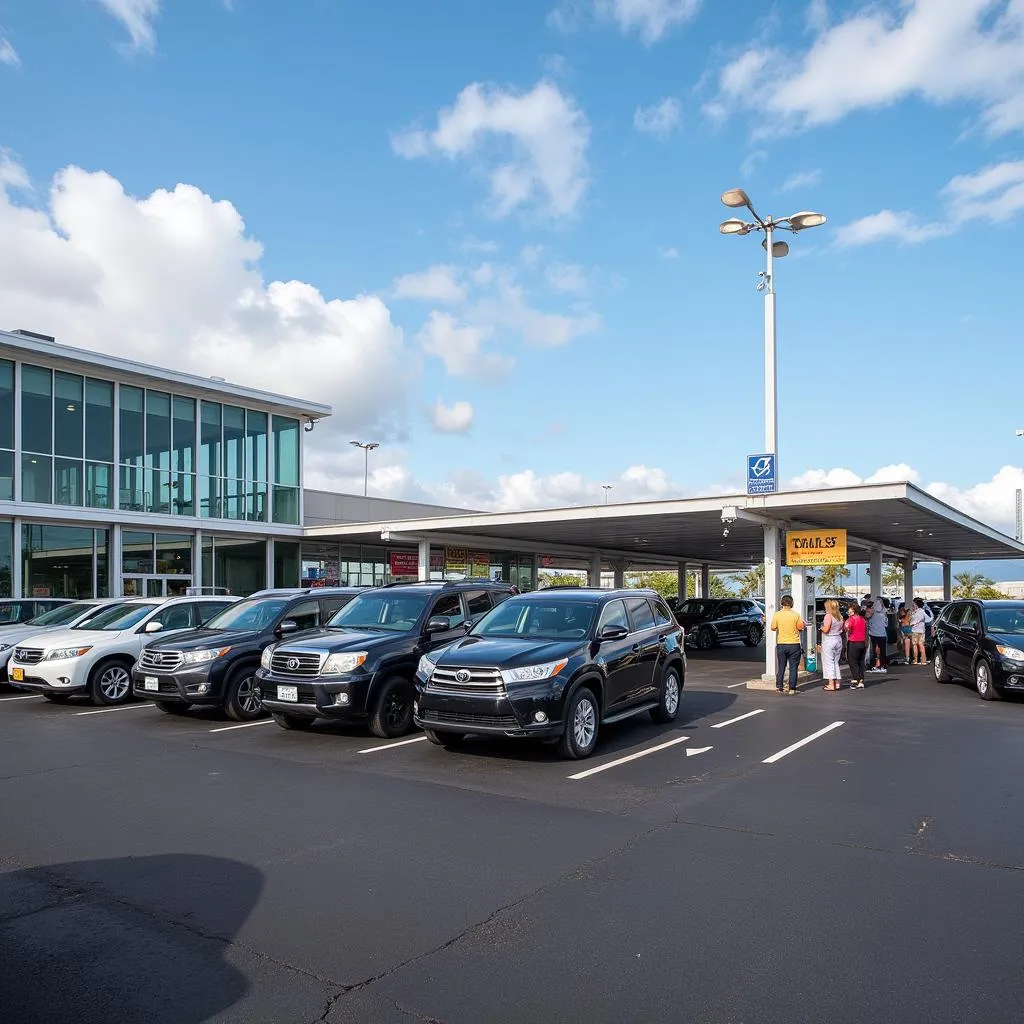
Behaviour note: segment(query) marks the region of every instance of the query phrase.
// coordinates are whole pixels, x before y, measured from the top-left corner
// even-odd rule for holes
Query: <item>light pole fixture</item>
[[[364,498],[368,493],[368,461],[369,453],[381,445],[377,442],[364,442],[357,440],[351,440],[350,444],[364,450]]]
[[[601,485],[604,491],[605,504],[608,504],[610,490],[613,489],[613,485],[606,485]]]

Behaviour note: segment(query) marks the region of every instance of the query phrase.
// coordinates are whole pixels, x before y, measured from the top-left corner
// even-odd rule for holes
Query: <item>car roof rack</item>
[[[499,581],[487,579],[466,577],[461,579],[439,580],[419,580],[403,582],[398,581],[382,585],[379,589],[387,589],[397,587],[432,586],[442,588],[454,587],[460,585],[467,585],[481,587],[509,587],[516,589],[513,585]]]

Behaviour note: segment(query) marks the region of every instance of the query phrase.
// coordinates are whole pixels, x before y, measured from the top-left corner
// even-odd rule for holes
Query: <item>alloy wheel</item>
[[[237,696],[238,704],[246,714],[255,715],[262,709],[261,691],[256,682],[255,676],[251,675],[242,680],[238,687]]]
[[[665,687],[664,705],[666,712],[670,715],[675,714],[679,704],[679,684],[673,672],[666,680]]]
[[[991,686],[991,679],[987,663],[981,660],[976,669],[976,684],[979,694],[984,697],[988,694]]]
[[[394,692],[388,695],[385,706],[384,717],[386,723],[391,729],[396,729],[404,725],[408,709],[409,702],[408,697],[400,693]]]
[[[131,682],[129,674],[123,666],[113,665],[105,669],[99,678],[99,690],[108,701],[115,702],[123,699],[129,689]]]
[[[577,703],[573,720],[573,733],[576,744],[582,750],[588,749],[594,740],[596,729],[596,709],[592,701],[585,697]]]

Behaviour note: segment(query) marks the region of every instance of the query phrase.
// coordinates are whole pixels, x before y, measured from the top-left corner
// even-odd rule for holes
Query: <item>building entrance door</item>
[[[124,575],[123,580],[123,597],[165,597],[184,596],[187,590],[192,584],[192,577],[183,575]]]

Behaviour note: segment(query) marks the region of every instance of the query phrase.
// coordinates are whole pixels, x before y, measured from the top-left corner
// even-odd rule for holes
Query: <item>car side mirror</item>
[[[450,618],[446,616],[434,616],[429,619],[425,628],[426,635],[432,635],[438,633],[447,632],[452,628]]]
[[[148,621],[144,627],[144,633],[155,633],[164,630],[164,624],[160,621],[155,619]]]
[[[598,641],[616,641],[625,638],[628,634],[628,629],[620,625],[606,625],[599,630]]]
[[[294,620],[288,619],[284,619],[278,626],[275,632],[280,636],[282,636],[293,633],[298,632],[298,625]]]

